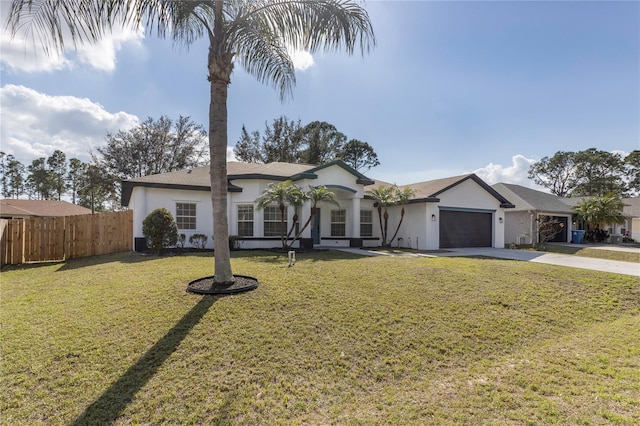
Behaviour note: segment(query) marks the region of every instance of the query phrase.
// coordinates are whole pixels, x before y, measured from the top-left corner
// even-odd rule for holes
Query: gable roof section
[[[625,198],[622,200],[625,205],[623,211],[623,216],[633,218],[640,218],[640,197],[634,197],[632,198]]]
[[[264,164],[235,162],[227,162],[228,192],[241,192],[242,188],[233,184],[233,180],[260,179],[278,181],[310,179],[317,179],[315,172],[331,166],[338,166],[352,174],[356,177],[356,183],[364,185],[372,185],[373,181],[349,166],[341,160],[335,160],[322,166],[277,162]],[[122,196],[121,205],[128,206],[133,188],[137,186],[156,188],[165,188],[204,191],[210,191],[209,165],[183,170],[153,175],[122,181]]]
[[[458,176],[433,180],[401,186],[399,188],[403,188],[408,187],[414,190],[414,195],[408,203],[431,202],[440,202],[439,195],[456,186],[468,180],[472,180],[500,202],[500,207],[505,208],[512,208],[515,206],[510,202],[501,194],[495,190],[480,178],[476,175],[472,173]],[[392,185],[381,181],[376,181],[373,187],[386,186]]]
[[[21,216],[48,217],[54,217],[92,214],[91,210],[65,201],[51,200],[35,200],[13,199],[4,199],[0,201],[0,216],[10,216],[14,217]]]
[[[515,209],[519,211],[539,211],[561,213],[570,214],[573,212],[571,207],[574,203],[582,200],[573,199],[569,202],[564,198],[551,194],[514,184],[499,183],[492,186],[493,188],[507,197],[515,204]]]

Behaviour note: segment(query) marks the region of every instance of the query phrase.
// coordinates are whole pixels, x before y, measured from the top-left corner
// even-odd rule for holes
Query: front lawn
[[[457,258],[364,257],[339,252],[299,254],[295,267],[288,268],[285,254],[234,251],[234,272],[260,278],[259,289],[240,295],[217,298],[186,293],[186,282],[212,273],[212,254],[157,258],[132,254],[110,255],[55,264],[15,268],[1,273],[0,328],[1,364],[0,418],[3,424],[306,424],[632,424],[640,422],[640,284],[635,277],[506,260]]]

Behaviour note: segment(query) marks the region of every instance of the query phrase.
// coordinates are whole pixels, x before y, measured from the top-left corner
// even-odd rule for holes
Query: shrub
[[[145,236],[148,247],[160,254],[163,248],[176,245],[178,238],[178,231],[176,223],[172,215],[167,209],[160,208],[151,212],[143,221],[143,235]]]
[[[177,244],[177,245],[180,249],[184,248],[184,247],[186,240],[186,235],[183,233],[182,233],[178,235]]]
[[[194,234],[189,237],[189,243],[193,246],[200,249],[204,249],[205,248],[207,244],[208,238],[206,235],[202,234]]]
[[[230,235],[229,238],[229,246],[230,250],[239,250],[242,246],[243,240],[242,242],[242,237],[237,235]]]

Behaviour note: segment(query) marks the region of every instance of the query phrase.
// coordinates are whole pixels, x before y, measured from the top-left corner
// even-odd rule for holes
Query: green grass
[[[213,273],[211,254],[158,258],[124,253],[42,266],[27,266],[2,272],[0,310],[1,379],[0,406],[2,424],[363,424],[638,424],[640,418],[640,282],[634,277],[505,260],[456,258],[363,257],[339,252],[299,254],[296,266],[287,269],[285,256],[266,252],[234,252],[233,266],[235,273],[259,277],[261,287],[249,293],[219,298],[185,293],[188,281]]]

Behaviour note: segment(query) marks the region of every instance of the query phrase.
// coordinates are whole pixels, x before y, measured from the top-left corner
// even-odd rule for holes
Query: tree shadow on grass
[[[74,426],[83,425],[111,424],[118,418],[136,394],[156,373],[165,360],[172,354],[194,326],[198,323],[208,310],[219,297],[213,296],[204,296],[187,314],[152,347],[112,385],[96,400],[90,405],[85,410],[73,423]]]
[[[88,257],[71,259],[61,264],[60,268],[57,269],[58,272],[78,269],[83,267],[116,262],[127,264],[132,264],[155,260],[167,257],[182,256],[186,257],[190,256],[201,257],[212,257],[212,252],[184,253],[179,254],[171,253],[161,255],[136,252],[124,252],[112,254],[99,255]]]

